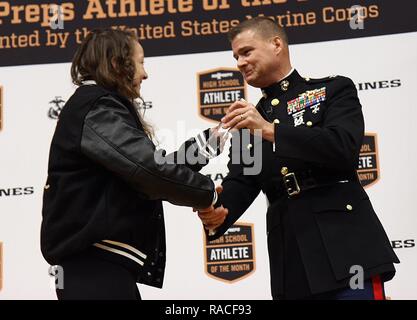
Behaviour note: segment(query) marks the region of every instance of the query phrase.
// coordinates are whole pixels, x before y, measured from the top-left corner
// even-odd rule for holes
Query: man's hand
[[[228,209],[227,209],[222,206],[215,208],[212,205],[211,207],[203,210],[199,210],[198,213],[199,218],[200,218],[203,223],[205,228],[212,231],[216,230],[224,221],[228,213]]]
[[[216,229],[223,223],[228,213],[228,209],[221,206],[215,209],[213,205],[209,207],[204,209],[193,209],[194,212],[198,212],[198,215],[202,222],[205,228],[210,231],[210,234],[213,234]],[[221,185],[216,187],[216,191],[219,195],[223,189]]]
[[[262,117],[253,104],[249,103],[242,99],[233,103],[228,109],[227,113],[222,119],[223,127],[227,129],[228,128],[238,129],[245,128],[250,129],[252,134],[256,133],[255,130],[261,130],[263,139],[274,142],[274,124],[267,121]]]

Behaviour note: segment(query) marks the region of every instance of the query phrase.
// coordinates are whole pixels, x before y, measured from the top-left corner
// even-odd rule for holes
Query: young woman
[[[157,161],[156,150],[152,140],[152,129],[138,113],[135,99],[139,98],[142,81],[148,79],[144,66],[144,51],[134,35],[126,31],[108,29],[92,31],[78,49],[74,57],[71,70],[73,82],[79,86],[62,110],[51,145],[47,180],[44,192],[41,234],[41,250],[48,263],[61,266],[64,273],[63,289],[57,288],[58,299],[141,299],[135,282],[162,287],[165,263],[165,236],[162,199],[177,205],[199,208],[210,207],[218,198],[212,180],[197,172],[207,161],[181,164]],[[194,139],[184,143],[183,152],[200,155]],[[219,210],[212,218],[212,225],[221,224],[224,219],[224,211]]]

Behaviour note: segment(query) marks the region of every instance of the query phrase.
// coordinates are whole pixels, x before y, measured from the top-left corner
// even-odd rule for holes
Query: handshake
[[[228,210],[222,206],[215,208],[213,204],[210,207],[202,209],[193,208],[193,212],[198,212],[198,215],[201,220],[203,224],[205,229],[209,231],[209,235],[213,235],[216,233],[216,229],[223,223],[225,219],[228,214]],[[222,185],[216,187],[217,194],[220,194],[223,190]]]

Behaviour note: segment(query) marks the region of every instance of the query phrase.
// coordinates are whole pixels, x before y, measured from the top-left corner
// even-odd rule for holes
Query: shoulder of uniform
[[[329,75],[329,76],[321,78],[316,78],[304,77],[304,80],[308,83],[314,84],[319,83],[323,83],[330,82],[336,80],[345,78],[345,77],[338,75]]]

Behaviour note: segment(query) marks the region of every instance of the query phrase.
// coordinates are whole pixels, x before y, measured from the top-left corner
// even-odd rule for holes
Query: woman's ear
[[[111,64],[114,70],[117,71],[118,71],[118,67],[115,57],[112,57],[111,60]]]

